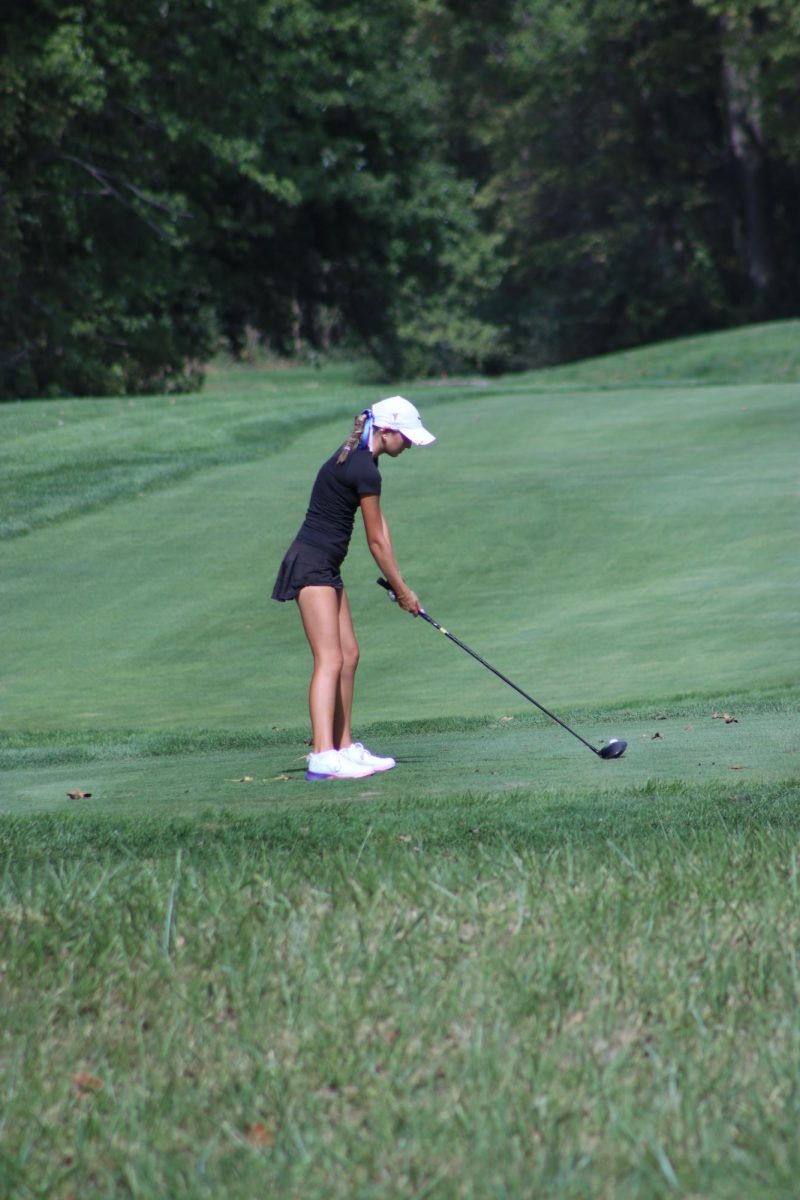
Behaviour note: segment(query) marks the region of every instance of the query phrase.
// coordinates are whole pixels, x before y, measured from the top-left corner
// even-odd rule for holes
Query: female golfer
[[[388,527],[380,507],[381,477],[376,463],[383,453],[395,459],[410,445],[428,445],[436,439],[423,426],[419,412],[407,399],[397,396],[380,401],[357,416],[351,436],[319,469],[303,524],[283,560],[271,595],[278,601],[297,600],[313,659],[309,698],[314,750],[308,757],[307,780],[360,778],[395,767],[395,759],[378,757],[352,739],[351,720],[355,675],[359,654],[349,603],[339,569],[347,553],[357,509],[361,509],[369,549],[396,596],[400,607],[416,616],[421,609],[417,595],[406,585],[396,560]]]

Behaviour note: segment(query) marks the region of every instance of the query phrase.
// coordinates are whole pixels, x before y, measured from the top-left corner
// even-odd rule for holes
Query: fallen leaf
[[[245,775],[243,776],[228,780],[230,782],[253,782],[253,776],[249,775]]]
[[[401,842],[406,844],[412,841],[412,835],[398,835],[398,840]]]
[[[509,722],[514,720],[514,716],[504,716],[499,719],[503,722]]]
[[[92,793],[80,790],[81,789],[74,789],[67,792],[68,799],[82,799],[91,797]]]
[[[461,925],[458,932],[458,937],[461,942],[467,942],[473,939],[476,932],[475,926],[467,922]]]
[[[276,1141],[274,1132],[262,1122],[256,1122],[245,1127],[245,1137],[250,1144],[261,1148],[274,1146]]]
[[[102,1090],[104,1086],[103,1081],[98,1077],[86,1072],[80,1072],[73,1076],[73,1083],[77,1091],[82,1095],[86,1095],[98,1092]]]

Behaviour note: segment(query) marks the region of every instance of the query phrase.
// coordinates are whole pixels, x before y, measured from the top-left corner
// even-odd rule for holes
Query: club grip
[[[381,577],[375,582],[386,590],[392,602],[397,603],[397,595],[389,583],[385,578]],[[435,624],[428,616],[423,608],[420,607],[418,615]]]

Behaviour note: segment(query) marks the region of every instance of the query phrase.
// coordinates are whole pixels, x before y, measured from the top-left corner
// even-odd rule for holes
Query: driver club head
[[[627,747],[627,741],[615,738],[611,738],[601,749],[597,751],[598,755],[605,759],[619,758],[623,755]]]

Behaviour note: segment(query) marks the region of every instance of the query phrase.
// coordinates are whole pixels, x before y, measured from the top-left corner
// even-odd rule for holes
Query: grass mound
[[[549,369],[540,376],[545,383],[579,383],[590,386],[617,386],[635,383],[706,383],[712,385],[761,383],[800,383],[800,324],[796,320],[762,324],[675,340]]]

